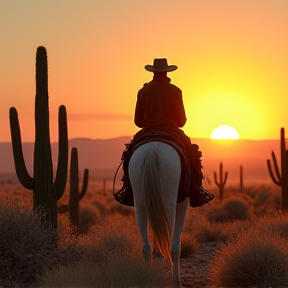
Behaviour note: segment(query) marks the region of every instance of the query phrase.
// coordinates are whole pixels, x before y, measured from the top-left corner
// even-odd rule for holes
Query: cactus
[[[241,164],[240,167],[240,192],[243,193],[243,168]]]
[[[67,121],[66,108],[62,104],[59,108],[58,124],[59,126],[59,150],[57,171],[54,183],[53,182],[53,169],[49,129],[48,85],[47,58],[46,49],[43,47],[38,47],[36,57],[36,86],[35,109],[35,139],[34,150],[33,179],[29,174],[26,167],[23,155],[20,129],[17,111],[14,107],[11,107],[9,113],[12,144],[15,168],[17,176],[20,182],[26,189],[33,190],[33,211],[42,210],[42,222],[56,229],[57,227],[57,202],[62,196],[65,189],[67,177],[68,155],[68,144]]]
[[[73,225],[74,226],[78,229],[79,223],[79,202],[84,196],[86,194],[88,183],[89,170],[87,169],[84,170],[83,184],[82,187],[81,192],[79,192],[79,182],[78,159],[78,152],[76,147],[73,147],[71,151],[70,172],[70,187],[69,204],[67,205],[62,205],[60,209],[61,213],[64,213],[69,211],[69,219]]]
[[[275,172],[276,176],[273,174],[270,161],[271,160],[267,159],[268,170],[271,178],[274,183],[279,186],[281,186],[281,209],[283,210],[287,210],[288,208],[288,150],[286,150],[285,139],[285,129],[282,127],[280,130],[280,140],[281,162],[281,172],[280,174],[279,168],[276,157],[274,151],[272,151],[272,159],[274,164]]]
[[[214,172],[214,181],[217,186],[218,186],[219,190],[220,203],[223,199],[224,187],[226,183],[228,174],[227,170],[225,173],[225,176],[223,180],[223,165],[224,164],[220,163],[220,170],[219,183],[217,180],[217,174],[218,173]]]

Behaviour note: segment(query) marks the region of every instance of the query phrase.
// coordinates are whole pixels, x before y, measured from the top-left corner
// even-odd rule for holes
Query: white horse
[[[187,197],[183,202],[177,203],[177,199],[181,173],[181,161],[177,151],[171,146],[165,143],[159,142],[149,142],[138,147],[133,154],[130,160],[129,167],[129,176],[131,185],[133,190],[136,219],[143,243],[142,252],[145,261],[150,261],[152,256],[152,251],[148,235],[148,223],[150,224],[153,235],[154,244],[162,255],[169,261],[172,267],[172,281],[174,285],[180,286],[180,269],[181,235],[183,228],[189,202]]]

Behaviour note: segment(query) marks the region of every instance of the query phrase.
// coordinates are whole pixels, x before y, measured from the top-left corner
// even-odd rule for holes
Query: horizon
[[[217,142],[219,143],[223,142],[224,143],[242,141],[257,141],[279,141],[280,144],[280,136],[279,138],[261,139],[241,139],[243,138],[235,139],[215,139],[200,137],[190,137],[191,140],[195,139],[204,140],[209,140],[216,143]],[[105,140],[111,140],[123,138],[133,138],[133,135],[122,135],[124,136],[119,136],[108,138],[100,138],[80,137],[73,137],[69,138],[68,136],[68,141],[73,140],[94,140],[92,141],[100,140],[98,141]],[[35,138],[34,140],[28,141],[22,141],[22,143],[33,143],[35,142]],[[11,143],[12,145],[12,141],[0,141],[0,143]],[[51,144],[58,143],[58,141],[51,141],[51,138],[50,141]],[[285,137],[286,141],[288,140]]]

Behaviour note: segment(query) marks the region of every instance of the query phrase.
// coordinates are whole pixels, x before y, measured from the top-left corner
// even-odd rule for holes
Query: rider
[[[139,128],[159,130],[160,131],[175,132],[187,143],[191,143],[189,139],[180,128],[184,126],[187,120],[182,98],[182,91],[176,86],[170,83],[171,79],[167,77],[167,72],[175,71],[178,67],[175,65],[168,65],[166,58],[161,58],[159,59],[154,59],[153,65],[146,65],[145,69],[150,72],[154,73],[153,79],[148,83],[144,84],[143,88],[139,90],[137,98],[135,113],[134,122]]]
[[[138,92],[135,111],[134,122],[141,130],[135,134],[132,140],[127,146],[122,156],[124,173],[123,180],[124,184],[120,191],[114,194],[116,201],[126,205],[133,206],[133,194],[129,179],[128,172],[129,160],[134,151],[138,146],[150,141],[161,141],[171,145],[181,154],[183,171],[180,183],[178,197],[178,202],[183,201],[186,197],[190,196],[190,206],[197,207],[207,203],[212,200],[214,196],[202,187],[202,180],[203,178],[201,162],[202,153],[196,144],[192,144],[190,139],[180,128],[184,126],[187,120],[182,97],[182,91],[176,86],[170,83],[171,79],[167,77],[167,72],[171,72],[177,69],[177,65],[168,65],[166,58],[155,58],[153,65],[146,65],[145,69],[150,72],[154,73],[153,80],[145,84]]]

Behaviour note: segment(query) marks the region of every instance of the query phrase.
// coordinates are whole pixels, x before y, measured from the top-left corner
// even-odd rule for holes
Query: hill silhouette
[[[223,161],[223,169],[229,173],[228,180],[237,181],[239,178],[239,167],[243,164],[244,176],[246,181],[257,182],[261,181],[271,182],[267,167],[266,160],[271,158],[271,153],[272,149],[276,154],[278,160],[279,158],[280,148],[280,144],[279,140],[216,140],[200,138],[196,139],[192,139],[192,142],[198,144],[203,155],[202,160],[203,170],[208,179],[213,180],[213,171],[219,172],[219,163]],[[91,173],[91,177],[98,178],[113,178],[115,172],[121,160],[122,153],[125,147],[125,143],[129,143],[131,136],[117,137],[119,138],[105,139],[73,138],[69,140],[69,152],[73,147],[77,147],[79,160],[79,170],[81,171],[86,168],[90,169]],[[12,144],[8,142],[2,142],[0,145],[0,174],[15,174],[14,163],[12,149]],[[27,169],[32,176],[34,143],[30,142],[23,142],[23,152]],[[57,166],[58,148],[58,143],[52,143],[52,157],[54,166]]]

